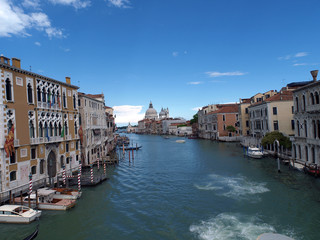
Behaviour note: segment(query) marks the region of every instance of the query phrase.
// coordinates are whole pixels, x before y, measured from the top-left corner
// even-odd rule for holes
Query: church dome
[[[148,119],[157,119],[158,117],[157,111],[154,109],[152,104],[150,101],[149,107],[146,112],[145,114],[145,118]]]

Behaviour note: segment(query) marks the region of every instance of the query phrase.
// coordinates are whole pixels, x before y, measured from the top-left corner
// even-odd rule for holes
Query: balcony
[[[62,137],[58,136],[52,136],[48,138],[47,137],[31,138],[30,139],[30,144],[34,144],[49,143],[60,142],[64,140]]]
[[[59,104],[55,103],[56,104],[52,104],[45,102],[38,102],[37,105],[38,108],[48,109],[57,110],[61,110],[61,105],[59,108]]]

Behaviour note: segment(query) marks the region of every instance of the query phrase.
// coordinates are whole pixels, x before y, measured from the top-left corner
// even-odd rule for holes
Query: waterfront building
[[[251,103],[251,99],[247,98],[248,99],[241,99],[240,97],[239,106],[239,132],[241,136],[249,136],[250,134],[249,128],[250,130],[249,123],[249,112],[248,107],[249,107]]]
[[[110,150],[112,144],[113,138],[112,134],[110,137],[110,131],[113,132],[113,126],[110,122],[109,115],[106,111],[104,99],[104,94],[87,94],[79,92],[79,106],[81,118],[81,126],[83,134],[81,144],[81,159],[83,165],[89,165],[99,160],[105,159]]]
[[[29,174],[31,174],[34,184],[38,184],[45,181],[52,183],[57,181],[57,176],[61,174],[64,166],[68,172],[78,168],[80,158],[78,96],[77,91],[78,87],[71,84],[71,79],[66,76],[66,82],[62,82],[21,68],[21,63],[19,59],[12,58],[12,65],[9,58],[2,56],[0,58],[0,77],[2,90],[0,92],[0,132],[0,192],[4,192],[18,188],[24,191],[28,190]]]
[[[191,136],[193,132],[192,131],[192,126],[181,126],[179,127],[178,125],[177,131],[177,135],[180,136]]]
[[[320,81],[317,81],[317,75],[318,71],[311,71],[313,77],[313,81],[293,91],[294,107],[294,115],[295,127],[294,138],[292,148],[293,151],[292,158],[296,160],[301,161],[308,164],[313,163],[320,165],[320,95]]]
[[[137,129],[137,127],[136,126],[132,126],[130,123],[129,121],[129,123],[126,130],[128,134],[129,133],[135,133]]]
[[[166,118],[161,121],[162,125],[162,133],[165,134],[170,134],[170,129],[169,129],[171,124],[177,124],[179,125],[187,123],[185,122],[187,121],[183,118]]]

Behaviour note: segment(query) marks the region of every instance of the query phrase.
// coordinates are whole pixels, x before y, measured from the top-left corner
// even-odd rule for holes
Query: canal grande
[[[276,161],[271,158],[257,160],[245,158],[239,144],[186,139],[186,143],[176,143],[177,138],[173,137],[168,139],[158,136],[136,135],[128,135],[133,143],[144,146],[134,154],[134,161],[129,164],[128,157],[120,162],[118,167],[108,167],[109,180],[95,187],[83,189],[83,194],[76,207],[68,212],[43,211],[41,218],[38,239],[53,240],[53,239],[84,240],[112,239],[116,240],[125,239],[214,239],[255,240],[259,234],[266,232],[276,232],[290,236],[295,239],[314,240],[319,239],[320,213],[320,184],[319,180],[289,169],[288,166],[281,166],[282,173],[278,174]],[[37,223],[25,225],[0,224],[0,239],[22,239],[36,227]]]

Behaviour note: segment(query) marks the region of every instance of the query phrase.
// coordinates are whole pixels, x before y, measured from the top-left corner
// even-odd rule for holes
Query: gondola
[[[38,234],[39,230],[39,226],[38,224],[34,232],[22,240],[32,240],[36,238]]]
[[[123,149],[127,151],[130,150],[138,150],[143,146],[139,146],[135,147],[127,147]]]

